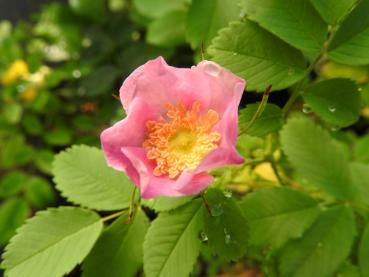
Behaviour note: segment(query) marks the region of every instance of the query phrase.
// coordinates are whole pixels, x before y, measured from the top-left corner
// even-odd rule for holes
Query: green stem
[[[138,187],[135,187],[131,195],[130,202],[129,210],[128,211],[128,215],[127,219],[125,223],[128,224],[131,222],[133,216],[135,205],[135,196],[137,188]]]
[[[276,163],[273,161],[270,162],[273,170],[280,184],[284,186],[286,185],[281,176],[277,167]]]
[[[324,43],[317,58],[312,62],[306,70],[303,77],[300,81],[295,87],[295,88],[290,97],[283,108],[282,111],[283,118],[286,118],[288,112],[294,103],[298,98],[304,86],[306,79],[314,69],[320,62],[321,60],[325,55],[331,41],[335,33],[337,28],[333,26],[328,34],[328,38],[327,39]]]
[[[126,211],[121,211],[114,213],[102,218],[101,220],[104,222],[108,221],[114,218],[118,217],[124,213]]]
[[[241,135],[247,132],[247,131],[255,122],[260,116],[263,112],[266,106],[269,96],[270,90],[271,92],[272,87],[273,86],[269,85],[264,92],[263,95],[262,99],[257,109],[252,118],[244,128],[241,128],[239,135]]]

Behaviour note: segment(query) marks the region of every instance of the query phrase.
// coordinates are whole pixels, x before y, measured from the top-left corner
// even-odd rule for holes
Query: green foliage
[[[329,57],[333,60],[337,62],[352,65],[362,65],[369,64],[369,18],[366,13],[369,9],[369,0],[362,0],[356,7],[347,17],[342,23],[331,43],[329,47]]]
[[[311,2],[322,17],[328,24],[332,24],[332,25],[336,24],[344,18],[350,11],[354,5],[357,1],[358,0],[310,0]]]
[[[249,228],[248,223],[236,201],[233,199],[225,195],[222,191],[215,189],[208,189],[205,196],[209,206],[209,210],[204,210],[204,214],[205,218],[204,223],[204,232],[208,239],[208,244],[213,253],[226,260],[231,260],[235,261],[244,255],[247,249]]]
[[[309,105],[314,112],[327,122],[335,126],[342,127],[351,125],[358,120],[360,111],[360,95],[357,87],[354,82],[347,79],[332,79],[313,84],[305,89],[303,94],[305,102]]]
[[[161,17],[155,20],[149,25],[147,35],[147,41],[153,45],[162,46],[167,46],[169,47],[179,45],[185,41],[185,29],[186,11],[182,10],[176,10],[167,13]]]
[[[319,209],[315,200],[300,192],[287,188],[268,188],[250,194],[241,201],[240,206],[249,222],[250,228],[250,245],[256,247],[280,247],[290,239],[300,237],[303,233],[313,222],[319,213]]]
[[[256,22],[269,31],[293,46],[310,54],[318,54],[325,40],[327,33],[327,27],[326,25],[312,5],[309,0],[287,0],[283,1],[265,0],[243,0],[242,3],[243,12],[247,14],[248,18]]]
[[[354,195],[355,191],[351,184],[348,161],[342,149],[330,136],[329,133],[305,117],[296,117],[290,119],[281,131],[280,136],[282,148],[288,158],[297,170],[310,182],[317,187],[340,199],[352,199]]]
[[[262,137],[270,133],[278,131],[282,126],[282,111],[277,105],[271,104],[267,104],[263,112],[252,124],[247,130],[246,133],[252,136],[258,136]],[[250,121],[251,121],[259,106],[259,104],[250,104],[244,109],[240,110],[239,115],[239,126],[240,130],[248,125]]]
[[[15,231],[19,226],[23,224],[28,214],[28,208],[27,204],[24,200],[20,199],[13,198],[8,200],[4,202],[0,205],[0,246],[4,245],[15,233]]]
[[[356,160],[362,162],[369,163],[369,135],[365,135],[358,140],[354,147],[354,155]]]
[[[87,277],[100,276],[118,277],[123,276],[134,276],[142,264],[143,258],[143,242],[148,226],[148,221],[143,211],[138,211],[131,222],[127,225],[127,215],[124,215],[119,218],[103,232],[83,264],[83,276]]]
[[[34,207],[38,209],[46,208],[47,207],[53,204],[55,200],[55,197],[52,189],[49,183],[44,179],[40,177],[32,177],[27,180],[25,189],[26,193],[25,196],[27,201]]]
[[[176,198],[170,197],[157,197],[157,198],[144,201],[144,205],[156,211],[157,212],[163,212],[172,210],[181,206],[191,201],[194,198],[191,196],[185,196],[181,197],[174,197]]]
[[[70,272],[76,265],[82,261],[91,249],[98,237],[103,227],[98,215],[90,211],[78,208],[68,207],[61,207],[56,209],[52,208],[46,211],[40,212],[17,231],[17,235],[11,239],[10,243],[7,247],[3,256],[4,260],[1,265],[6,271],[6,275],[10,277],[15,276],[27,276],[31,277],[35,276],[39,277],[60,276]]]
[[[264,91],[267,86],[272,85],[274,89],[282,89],[290,86],[302,78],[304,73],[305,66],[304,59],[301,53],[284,42],[261,28],[256,23],[246,20],[243,22],[233,22],[228,27],[221,30],[218,35],[213,41],[208,51],[214,61],[229,69],[241,77],[247,80],[248,90]]]
[[[171,11],[183,9],[186,5],[187,0],[134,0],[133,2],[138,11],[144,15],[150,18],[158,18]]]
[[[193,48],[199,48],[203,42],[204,46],[208,46],[213,38],[220,29],[227,26],[230,21],[237,20],[240,14],[240,10],[238,4],[239,0],[231,0],[227,1],[217,0],[193,0],[191,4],[188,12],[186,34],[187,39]]]
[[[350,252],[354,237],[356,233],[355,224],[353,214],[351,209],[346,207],[334,207],[322,212],[310,229],[300,238],[287,244],[279,255],[280,263],[280,270],[281,276],[295,276],[293,277],[315,276],[320,277],[332,275],[346,258]]]
[[[20,171],[13,171],[3,176],[0,181],[0,197],[9,197],[14,195],[21,191],[24,186],[24,184],[26,181],[27,177],[25,174]]]
[[[103,154],[100,150],[95,148],[81,145],[82,146],[75,146],[56,156],[53,167],[54,179],[57,189],[61,191],[62,195],[72,202],[92,209],[103,210],[115,210],[128,207],[130,197],[134,187],[125,175],[121,172],[116,171],[107,165]]]
[[[196,200],[175,210],[165,213],[161,213],[157,219],[150,226],[144,242],[144,267],[145,275],[149,277],[155,276],[166,277],[176,276],[180,277],[189,275],[192,270],[200,250],[200,242],[198,236],[202,228],[202,216],[203,208],[201,200]]]
[[[361,271],[362,276],[368,276],[369,274],[369,266],[368,262],[369,256],[369,224],[367,224],[361,238],[359,249],[358,257],[359,259],[360,273]]]

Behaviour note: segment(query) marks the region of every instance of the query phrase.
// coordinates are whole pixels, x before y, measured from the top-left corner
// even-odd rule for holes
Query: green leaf
[[[43,126],[41,122],[37,116],[33,114],[27,114],[23,116],[22,120],[22,124],[25,129],[30,135],[34,135],[36,136],[42,134],[43,130]]]
[[[51,186],[48,181],[42,178],[37,176],[33,176],[33,177],[28,179],[25,186],[26,190],[25,196],[30,205],[38,209],[42,209],[47,207],[51,205],[55,202],[55,196]]]
[[[315,200],[300,192],[287,188],[268,188],[257,191],[246,196],[240,203],[241,208],[249,222],[250,228],[250,245],[257,247],[272,247],[276,248],[281,246],[290,239],[300,237],[303,233],[313,222],[319,214],[319,209]]]
[[[47,144],[55,146],[62,146],[70,144],[72,140],[72,134],[70,130],[64,129],[56,129],[58,130],[53,130],[49,132],[45,133],[45,134],[44,138]]]
[[[15,166],[19,166],[24,165],[28,163],[32,160],[33,152],[34,154],[33,148],[26,144],[22,136],[12,136],[10,140],[3,144],[2,148],[0,153],[1,163],[4,168],[9,168]]]
[[[359,192],[356,198],[355,197],[356,202],[361,203],[363,203],[369,206],[369,165],[356,162],[352,162],[354,163],[350,163],[350,167],[353,185],[357,188]]]
[[[335,126],[344,127],[351,125],[358,120],[360,113],[360,93],[358,92],[358,88],[354,82],[347,79],[330,79],[313,84],[305,88],[303,96],[305,101],[311,108],[314,112],[327,122]]]
[[[355,144],[354,147],[353,151],[355,159],[356,160],[360,162],[369,163],[369,134],[359,138]]]
[[[157,198],[147,200],[143,200],[143,205],[144,205],[156,211],[157,212],[169,211],[179,207],[189,202],[193,199],[193,196],[185,196],[181,197],[155,197]]]
[[[141,14],[146,16],[150,18],[158,18],[169,12],[176,10],[178,10],[186,7],[186,4],[187,0],[133,0],[134,5]]]
[[[51,174],[52,168],[52,163],[54,159],[54,154],[52,151],[45,149],[37,151],[35,159],[35,163],[38,169],[44,173],[47,174]]]
[[[285,0],[281,1],[267,0],[242,0],[241,4],[243,12],[248,15],[248,18],[260,24],[261,26],[293,46],[297,48],[312,54],[317,54],[323,45],[327,35],[327,26],[318,13],[311,4],[309,0]]]
[[[197,238],[202,227],[202,214],[203,210],[202,201],[199,199],[193,201],[186,205],[178,208],[167,213],[161,213],[155,221],[151,225],[146,236],[144,244],[144,268],[145,276],[150,277],[158,276],[163,277],[170,277],[175,276],[177,277],[188,276],[192,270],[200,249],[200,240]]]
[[[190,6],[187,19],[186,37],[191,44],[192,48],[199,48],[203,42],[206,47],[210,44],[211,40],[221,28],[226,27],[230,21],[237,20],[240,16],[240,9],[238,5],[239,0],[231,0],[227,1],[217,0],[193,0]]]
[[[22,116],[23,110],[22,106],[20,104],[16,103],[7,103],[3,108],[4,117],[8,120],[8,122],[15,124],[19,122]]]
[[[27,221],[26,224],[17,230],[17,235],[13,237],[7,247],[3,256],[3,262],[1,266],[5,269],[6,276],[11,277],[25,276],[30,277],[40,277],[61,276],[69,272],[86,257],[97,239],[101,231],[103,226],[102,222],[97,214],[93,212],[79,208],[71,207],[62,207],[58,208],[53,208],[37,213],[35,217]]]
[[[87,77],[82,80],[80,87],[81,90],[86,92],[88,96],[107,95],[111,95],[114,91],[114,85],[117,79],[120,75],[119,71],[116,67],[109,65],[103,65],[103,66],[96,68],[93,73],[89,74]],[[104,79],[104,82],[100,81]]]
[[[360,274],[360,272],[358,267],[347,262],[341,267],[341,268],[337,274],[336,276],[341,277],[362,277]],[[364,274],[363,276],[365,276]]]
[[[369,266],[368,262],[369,258],[369,223],[367,223],[361,238],[358,255],[360,272],[361,272],[362,276],[369,276]]]
[[[240,208],[235,200],[223,194],[223,192],[217,189],[208,189],[205,196],[209,204],[210,212],[204,209],[204,231],[208,239],[208,244],[213,253],[214,253],[226,260],[231,260],[235,261],[244,255],[247,249],[248,243],[249,226],[247,221]]]
[[[282,111],[277,105],[273,104],[267,104],[263,112],[246,131],[247,134],[253,136],[258,136],[262,137],[270,133],[278,131],[282,126]],[[247,105],[245,109],[240,110],[239,117],[239,127],[240,129],[248,125],[249,122],[251,121],[259,106],[259,104],[251,104]]]
[[[56,188],[62,192],[62,195],[72,202],[92,209],[103,210],[114,210],[128,208],[130,201],[130,197],[133,191],[134,187],[124,173],[115,170],[107,166],[103,153],[97,148],[80,145],[81,146],[74,146],[59,154],[55,158],[53,165],[54,180],[56,184]]]
[[[127,219],[127,215],[123,215],[104,231],[87,257],[83,265],[83,277],[100,277],[104,276],[115,277],[125,277],[134,276],[142,264],[143,256],[143,241],[148,228],[148,221],[143,211],[139,210],[132,220],[129,224],[125,223]]]
[[[96,0],[92,1],[86,0],[69,0],[69,4],[73,12],[82,17],[97,22],[101,22],[106,18],[106,14],[105,1],[103,0]]]
[[[4,198],[15,195],[16,194],[22,190],[24,186],[24,184],[27,178],[27,175],[20,171],[13,171],[3,176],[0,181],[0,197]]]
[[[29,212],[27,204],[24,200],[20,199],[10,199],[1,204],[0,209],[0,246],[4,245],[15,233],[15,231],[19,226],[23,224],[26,219]]]
[[[346,259],[350,252],[354,237],[356,233],[354,216],[350,208],[341,206],[328,209],[322,213],[311,227],[305,232],[304,236],[287,244],[279,255],[280,259],[280,263],[279,267],[281,275],[286,277],[295,276],[293,277],[318,276],[316,277],[330,276],[338,269],[342,262]]]
[[[328,49],[328,56],[334,61],[340,63],[354,65],[362,65],[369,64],[369,19],[368,15],[369,5],[369,0],[362,0],[343,22],[331,42]]]
[[[354,194],[354,190],[351,184],[348,161],[343,150],[330,136],[328,132],[305,117],[292,117],[283,128],[280,133],[281,147],[294,167],[299,172],[310,182],[317,187],[325,191],[339,199],[352,199]]]
[[[358,0],[310,0],[316,9],[327,23],[333,25],[339,22],[345,15],[349,13],[352,8],[357,1]]]
[[[286,88],[300,80],[304,76],[305,66],[304,56],[298,51],[249,20],[242,22],[233,22],[226,28],[222,29],[212,43],[208,50],[209,54],[213,56],[214,61],[229,69],[234,73],[247,80],[247,86],[248,90],[264,91],[267,86],[272,85],[274,90]]]
[[[185,32],[186,18],[187,14],[185,10],[176,10],[167,13],[150,23],[147,30],[147,34],[146,39],[148,43],[158,46],[172,47],[180,44],[185,41]]]

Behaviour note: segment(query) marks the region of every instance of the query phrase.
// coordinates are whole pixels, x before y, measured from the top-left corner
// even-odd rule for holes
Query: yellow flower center
[[[156,161],[156,166],[153,173],[157,176],[168,174],[169,178],[176,178],[184,169],[194,169],[209,152],[217,148],[221,137],[219,133],[210,131],[219,120],[219,114],[213,110],[209,110],[203,115],[199,114],[200,108],[200,102],[195,102],[189,111],[182,103],[176,106],[170,104],[166,104],[168,120],[164,121],[147,121],[147,138],[142,145],[147,151],[147,159]]]

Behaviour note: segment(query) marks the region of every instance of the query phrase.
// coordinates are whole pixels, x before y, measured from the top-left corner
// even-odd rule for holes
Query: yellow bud
[[[20,79],[24,79],[28,77],[29,73],[28,66],[25,62],[24,60],[16,60],[8,69],[3,75],[1,79],[1,82],[5,85],[10,85],[16,81]]]

